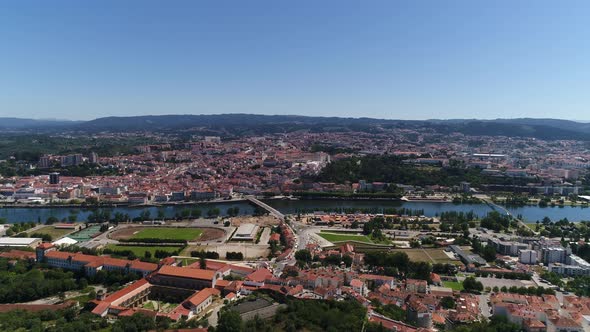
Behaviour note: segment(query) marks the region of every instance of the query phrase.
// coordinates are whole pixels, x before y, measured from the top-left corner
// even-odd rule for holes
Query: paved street
[[[490,311],[491,307],[488,304],[489,299],[489,295],[487,294],[483,294],[478,296],[479,298],[479,306],[481,314],[485,317],[488,318],[491,316],[491,312]]]

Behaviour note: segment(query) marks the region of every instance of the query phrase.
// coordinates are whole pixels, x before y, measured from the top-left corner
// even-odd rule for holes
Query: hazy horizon
[[[583,123],[589,123],[590,120],[582,120],[559,118],[542,118],[524,117],[502,118],[439,118],[417,119],[382,118],[366,116],[366,117],[327,116],[317,115],[285,114],[268,114],[242,113],[237,112],[233,113],[204,113],[182,114],[178,113],[158,114],[132,115],[111,115],[86,119],[76,119],[54,118],[30,118],[10,116],[0,116],[0,118],[12,118],[24,120],[51,121],[66,121],[79,122],[90,121],[102,118],[111,117],[119,117],[124,118],[129,117],[152,116],[177,116],[192,115],[196,116],[205,115],[252,115],[275,116],[291,116],[314,117],[323,117],[330,118],[328,117],[341,118],[351,118],[355,119],[366,118],[380,120],[420,121],[442,121],[465,120],[483,121],[504,120],[529,119],[542,120],[546,119],[549,120],[562,120]]]

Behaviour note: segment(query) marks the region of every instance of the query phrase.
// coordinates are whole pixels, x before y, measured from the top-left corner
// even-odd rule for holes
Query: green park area
[[[196,239],[204,232],[200,229],[192,228],[184,228],[162,227],[154,227],[152,228],[145,228],[132,235],[131,239],[137,240],[146,239],[176,240],[183,240],[190,241]]]
[[[318,235],[327,240],[331,242],[336,242],[355,241],[369,243],[374,243],[368,236],[362,235],[351,234],[333,233],[325,232],[321,231]]]
[[[157,250],[166,252],[171,253],[181,250],[183,248],[180,246],[132,246],[120,245],[110,244],[106,247],[114,251],[132,251],[135,256],[140,257],[144,257],[146,251],[149,251],[153,256]]]
[[[443,281],[442,283],[444,287],[447,287],[457,291],[459,291],[463,290],[463,285],[461,282],[457,281]]]

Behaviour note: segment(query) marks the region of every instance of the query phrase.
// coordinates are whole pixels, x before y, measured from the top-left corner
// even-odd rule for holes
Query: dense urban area
[[[496,129],[504,123],[463,126],[420,123],[404,124],[318,119],[262,124],[240,123],[246,115],[238,115],[232,128],[213,125],[176,127],[162,120],[168,128],[133,128],[105,130],[98,120],[94,130],[63,126],[29,129],[22,127],[4,128],[0,134],[0,331],[398,331],[489,331],[566,332],[590,331],[590,223],[582,217],[532,218],[512,212],[515,207],[535,208],[539,211],[582,211],[590,204],[590,145],[584,137],[553,135],[542,127],[530,135]],[[410,208],[413,202],[444,206],[445,210]]]

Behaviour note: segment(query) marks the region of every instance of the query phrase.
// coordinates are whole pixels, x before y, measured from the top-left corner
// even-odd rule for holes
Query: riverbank
[[[0,218],[5,218],[9,223],[26,222],[44,222],[50,217],[55,217],[60,220],[67,219],[74,214],[76,221],[85,221],[90,214],[98,209],[108,210],[113,215],[117,213],[127,214],[132,218],[139,217],[144,211],[149,211],[151,217],[155,218],[163,213],[166,218],[173,218],[187,209],[201,209],[204,215],[208,209],[215,208],[220,209],[220,216],[228,216],[227,210],[233,207],[239,208],[239,215],[252,215],[255,211],[255,207],[247,201],[242,199],[230,201],[183,202],[158,206],[131,206],[127,205],[115,206],[89,206],[71,205],[58,207],[53,205],[39,206],[16,206],[9,208],[0,208]],[[494,210],[485,203],[472,204],[445,202],[362,199],[330,199],[326,198],[318,199],[289,200],[278,198],[276,199],[263,199],[262,201],[284,214],[293,214],[317,211],[341,212],[346,211],[369,211],[373,213],[381,213],[388,208],[405,209],[413,211],[421,210],[426,217],[434,217],[439,216],[443,213],[453,211],[466,213],[471,212],[481,217]],[[534,222],[548,216],[553,222],[563,218],[574,221],[590,220],[590,209],[575,206],[563,207],[547,207],[529,206],[513,207],[504,207],[514,216],[522,215],[525,222]]]
[[[190,206],[196,204],[227,204],[247,202],[247,199],[241,198],[237,198],[235,199],[227,200],[223,199],[215,200],[193,201],[171,202],[151,203],[145,204],[135,204],[127,202],[118,202],[99,204],[57,204],[53,203],[43,204],[24,204],[14,203],[10,204],[0,203],[0,208],[66,208],[89,209],[112,208],[122,207],[137,208],[165,207],[170,206]]]

